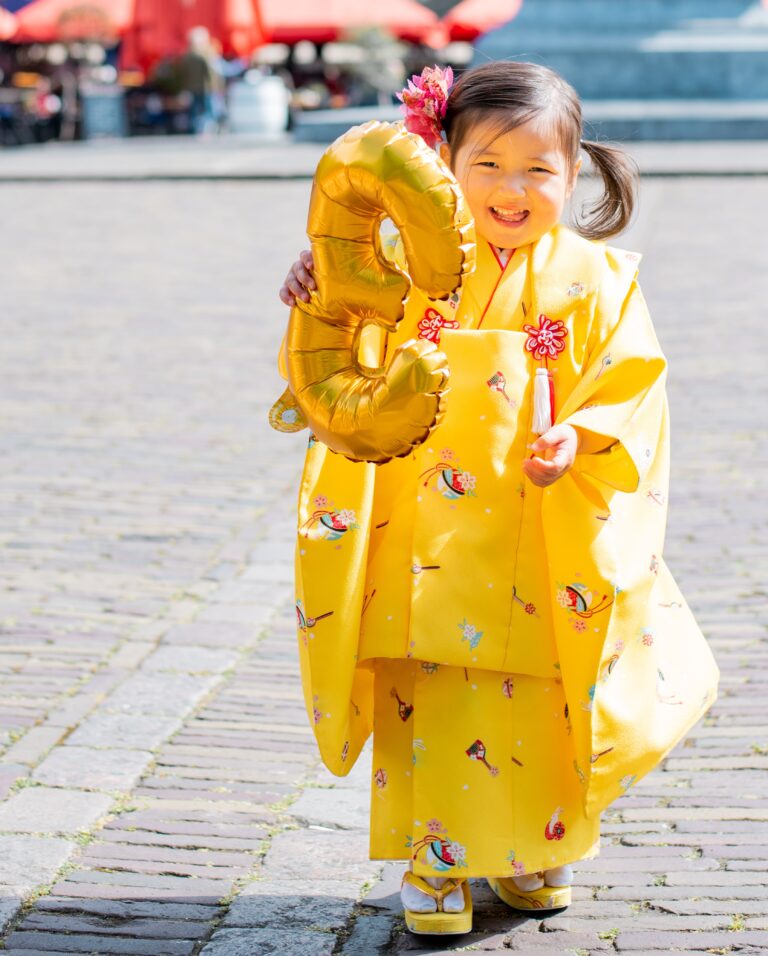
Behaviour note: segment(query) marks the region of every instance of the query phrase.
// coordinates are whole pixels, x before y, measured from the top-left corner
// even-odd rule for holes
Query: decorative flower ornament
[[[427,308],[424,315],[418,324],[418,337],[429,340],[438,345],[440,341],[441,329],[444,328],[454,329],[459,328],[459,322],[456,320],[450,320],[446,319],[436,310],[432,308]]]
[[[536,359],[556,359],[558,354],[564,350],[567,331],[562,321],[558,320],[553,322],[548,316],[541,314],[538,319],[539,324],[538,328],[528,324],[523,325],[524,331],[529,333],[525,346],[526,350],[532,353]]]
[[[408,131],[420,135],[430,147],[435,148],[442,142],[442,121],[445,115],[449,90],[453,83],[454,76],[451,68],[442,69],[437,66],[424,68],[420,75],[413,75],[408,82],[408,86],[396,95],[403,105],[401,109],[405,116],[405,126]]]

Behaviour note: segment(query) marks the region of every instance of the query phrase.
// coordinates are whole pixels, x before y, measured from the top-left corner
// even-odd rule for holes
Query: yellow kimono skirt
[[[581,785],[572,770],[575,756],[565,714],[565,701],[560,680],[398,659],[376,659],[374,663],[374,734],[371,796],[370,859],[413,859],[414,872],[433,877],[443,871],[462,877],[507,876],[547,869],[599,853],[599,819],[584,816]],[[543,827],[540,820],[542,808],[556,808]],[[426,835],[415,841],[413,834],[426,831]]]

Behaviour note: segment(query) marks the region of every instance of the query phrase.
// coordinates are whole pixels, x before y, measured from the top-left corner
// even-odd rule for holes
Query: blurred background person
[[[32,119],[32,126],[35,142],[45,142],[60,135],[62,115],[62,99],[54,93],[51,79],[46,76],[40,76],[28,106]]]
[[[217,124],[214,106],[214,92],[216,84],[216,76],[212,63],[213,52],[209,30],[199,25],[188,32],[188,49],[178,58],[178,74],[180,87],[189,96],[189,124],[191,132],[198,134],[213,131]]]

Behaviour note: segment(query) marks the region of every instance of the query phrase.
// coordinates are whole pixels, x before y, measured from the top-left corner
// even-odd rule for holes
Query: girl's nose
[[[504,182],[504,194],[511,199],[517,199],[526,196],[526,190],[524,180],[518,176],[508,176]]]

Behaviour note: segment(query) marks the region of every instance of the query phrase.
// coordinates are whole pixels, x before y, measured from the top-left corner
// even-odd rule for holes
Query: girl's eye
[[[542,167],[532,167],[530,171],[537,172],[543,172],[548,173],[551,171],[547,169]]]
[[[497,165],[495,162],[491,161],[482,161],[478,164],[482,166],[492,167],[496,167]]]

